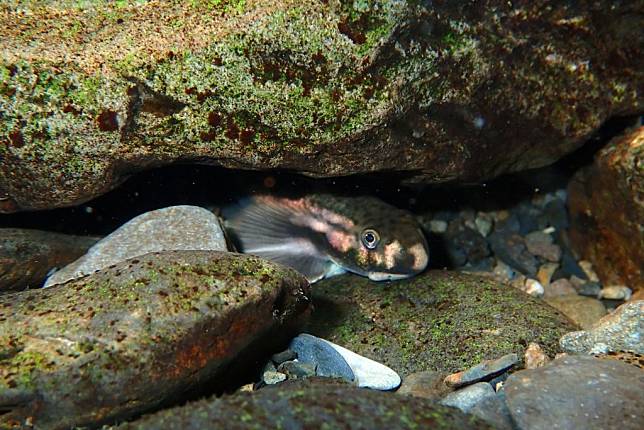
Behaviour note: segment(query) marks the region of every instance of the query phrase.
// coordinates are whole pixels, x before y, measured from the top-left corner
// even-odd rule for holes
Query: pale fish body
[[[303,274],[312,282],[348,271],[379,281],[407,278],[423,271],[428,264],[429,252],[426,240],[418,224],[412,215],[373,197],[344,197],[327,194],[315,194],[297,199],[292,199],[269,196],[254,196],[223,210],[226,226],[242,252],[252,254],[290,266]]]

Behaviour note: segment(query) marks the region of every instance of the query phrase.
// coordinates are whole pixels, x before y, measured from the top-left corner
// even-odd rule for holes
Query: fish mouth
[[[408,278],[413,275],[407,274],[386,273],[384,272],[372,272],[367,274],[368,278],[373,281],[385,281],[398,280]]]

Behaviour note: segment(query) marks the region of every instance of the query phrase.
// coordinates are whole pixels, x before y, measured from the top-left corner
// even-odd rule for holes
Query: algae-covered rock
[[[62,429],[86,425],[93,426],[145,411],[207,381],[210,388],[214,389],[227,365],[243,350],[264,337],[274,342],[293,331],[308,309],[308,284],[302,276],[293,271],[250,256],[208,251],[173,251],[164,253],[154,253],[128,260],[83,278],[47,289],[8,294],[0,297],[0,428],[23,428],[31,424],[37,428]]]
[[[290,381],[252,393],[242,393],[228,397],[198,401],[182,407],[160,412],[119,427],[119,429],[175,429],[186,430],[212,428],[240,429],[316,429],[320,428],[365,429],[484,429],[491,428],[484,422],[452,408],[442,406],[425,399],[413,398],[341,384],[333,380],[313,378]]]
[[[100,238],[67,235],[51,232],[30,229],[4,228],[0,231],[0,292],[41,286],[50,269],[67,265],[86,252]]]
[[[420,371],[434,370],[453,372],[471,367],[486,359],[494,359],[513,352],[522,357],[525,347],[531,342],[537,342],[551,355],[559,351],[558,340],[561,335],[575,329],[575,325],[558,311],[543,302],[509,286],[478,276],[451,272],[433,271],[411,279],[386,283],[376,283],[364,278],[350,275],[328,279],[315,284],[313,290],[314,313],[307,327],[307,331],[389,366],[403,376]]]
[[[212,163],[228,167],[255,169],[286,168],[312,175],[325,176],[381,171],[408,172],[427,182],[482,179],[505,172],[546,165],[581,145],[609,116],[640,112],[642,104],[642,8],[638,2],[487,1],[479,3],[381,0],[348,2],[307,0],[133,1],[9,0],[0,6],[0,210],[5,212],[79,204],[116,186],[130,173],[176,161]]]

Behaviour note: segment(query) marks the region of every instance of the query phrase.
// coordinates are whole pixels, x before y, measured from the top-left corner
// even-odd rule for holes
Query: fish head
[[[375,281],[395,280],[411,277],[423,271],[427,266],[429,259],[429,248],[425,237],[418,223],[410,213],[378,201],[378,204],[369,205],[374,212],[366,211],[362,216],[353,216],[353,228],[345,230],[329,231],[327,236],[331,250],[330,253],[335,263],[347,270],[369,278]]]

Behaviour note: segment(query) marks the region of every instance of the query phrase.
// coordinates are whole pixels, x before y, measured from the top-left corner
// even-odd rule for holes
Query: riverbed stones
[[[559,312],[544,303],[513,288],[481,276],[443,271],[431,271],[410,279],[387,283],[376,283],[362,277],[347,275],[330,278],[317,283],[313,289],[315,309],[306,331],[340,345],[392,368],[402,376],[425,370],[453,372],[476,365],[486,359],[493,359],[513,352],[522,356],[528,342],[538,342],[548,354],[553,355],[559,350],[558,339],[565,333],[575,329],[575,325]]]
[[[0,292],[4,291],[40,287],[48,274],[52,269],[62,267],[72,262],[82,255],[100,239],[94,237],[76,236],[30,229],[4,228],[0,230]]]
[[[631,351],[644,355],[644,301],[635,301],[621,305],[611,314],[605,316],[598,321],[590,328],[584,331],[571,332],[563,336],[560,341],[561,346],[566,352],[590,354],[623,351]]]
[[[641,228],[644,223],[644,134],[644,127],[639,126],[614,139],[597,154],[592,165],[580,171],[574,176],[569,185],[569,205],[572,223],[570,233],[571,245],[577,252],[592,263],[603,284],[608,285],[626,285],[635,290],[644,288],[644,235]]]
[[[440,405],[425,399],[394,395],[378,391],[358,388],[325,378],[312,378],[301,380],[289,381],[251,393],[241,393],[231,396],[202,400],[147,416],[118,428],[125,430],[165,429],[170,430],[194,430],[208,428],[222,428],[239,430],[263,428],[290,428],[297,429],[330,428],[344,428],[366,430],[381,428],[400,429],[428,428],[435,429],[487,429],[491,427],[479,419],[468,416],[456,409]]]
[[[64,285],[0,296],[0,390],[0,427],[25,426],[29,423],[37,428],[64,429],[79,426],[94,426],[135,415],[172,399],[192,387],[208,385],[211,390],[222,385],[231,372],[227,365],[242,360],[241,352],[249,348],[261,349],[286,340],[296,329],[309,310],[309,287],[305,279],[294,271],[251,256],[209,251],[173,251],[162,253],[153,253],[123,262]]]
[[[545,367],[517,372],[510,376],[504,386],[505,395],[512,418],[518,429],[550,429],[555,428],[578,429],[640,429],[644,418],[642,406],[642,393],[644,393],[644,378],[641,370],[633,366],[614,360],[602,360],[585,356],[569,356],[555,360]]]
[[[225,237],[218,218],[211,212],[198,206],[180,205],[149,211],[134,218],[97,243],[82,257],[55,273],[46,280],[45,288],[81,277],[122,261],[151,252],[178,250],[202,250],[223,251],[227,250]]]
[[[598,1],[585,8],[576,3],[545,0],[521,4],[492,0],[483,8],[465,9],[457,2],[301,2],[295,11],[290,3],[262,2],[25,2],[5,4],[0,19],[0,102],[3,114],[0,120],[0,210],[5,212],[75,205],[108,191],[137,171],[178,162],[205,162],[230,168],[291,170],[317,176],[335,176],[384,171],[412,172],[425,182],[474,181],[549,164],[577,148],[612,115],[638,114],[641,110],[642,57],[638,10],[629,2]]]

